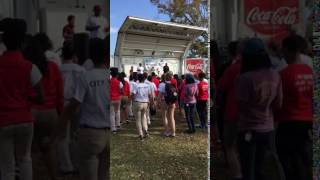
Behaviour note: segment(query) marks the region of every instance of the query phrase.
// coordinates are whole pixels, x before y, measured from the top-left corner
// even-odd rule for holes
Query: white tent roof
[[[192,42],[204,32],[208,30],[205,28],[198,27],[173,23],[150,20],[134,17],[128,16],[121,27],[118,33],[117,42],[115,52],[115,56],[120,57],[152,57],[165,58],[180,59],[185,56]]]

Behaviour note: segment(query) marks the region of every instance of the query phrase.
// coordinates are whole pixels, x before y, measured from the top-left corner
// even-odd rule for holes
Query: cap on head
[[[265,51],[265,46],[262,40],[257,38],[253,38],[248,40],[244,43],[244,45],[243,52],[241,53],[246,54],[258,54]]]

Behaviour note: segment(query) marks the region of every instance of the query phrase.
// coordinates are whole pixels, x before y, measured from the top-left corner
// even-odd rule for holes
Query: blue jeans
[[[188,126],[189,130],[191,131],[195,131],[194,121],[193,117],[194,113],[195,104],[188,104],[186,103],[184,107],[185,111],[186,119]]]

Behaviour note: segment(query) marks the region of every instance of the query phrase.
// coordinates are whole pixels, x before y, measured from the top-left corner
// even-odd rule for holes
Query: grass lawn
[[[207,131],[198,129],[196,133],[191,135],[182,133],[186,129],[186,125],[184,119],[182,123],[181,117],[177,117],[176,127],[177,129],[176,137],[172,138],[164,137],[160,135],[163,129],[159,117],[160,117],[159,113],[157,116],[152,118],[153,120],[149,128],[150,136],[143,141],[139,140],[136,128],[135,122],[132,121],[128,124],[123,125],[123,129],[118,134],[112,135],[111,142],[111,179],[123,180],[127,179],[134,180],[145,180],[172,179],[176,180],[181,179],[204,180],[208,179],[208,166],[207,151],[208,147],[207,138]]]

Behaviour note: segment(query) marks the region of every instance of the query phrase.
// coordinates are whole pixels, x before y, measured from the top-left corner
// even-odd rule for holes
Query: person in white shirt
[[[90,32],[89,37],[90,38],[98,38],[105,39],[107,35],[108,29],[108,23],[105,17],[101,15],[101,7],[98,5],[97,5],[93,7],[94,15],[88,18],[90,19],[87,20],[86,29],[86,30]]]
[[[162,121],[164,129],[164,130],[161,135],[168,136],[169,132],[169,129],[167,115],[167,109],[168,111],[167,105],[164,98],[166,93],[165,90],[166,83],[165,79],[165,75],[164,73],[161,77],[161,82],[160,82],[158,90],[159,92],[157,100],[159,109],[161,109]]]
[[[106,71],[107,67],[105,62],[106,54],[104,50],[105,44],[103,40],[97,39],[91,43],[97,44],[90,51],[90,55],[92,58],[95,65],[95,68],[90,71],[85,72],[78,80],[76,88],[73,97],[65,108],[60,118],[59,125],[55,134],[52,139],[52,145],[56,144],[57,140],[61,135],[58,130],[66,128],[67,123],[75,114],[80,106],[80,114],[79,123],[80,125],[78,142],[79,158],[79,164],[80,180],[88,180],[109,179],[110,145],[110,108],[109,84],[109,80],[106,78],[110,71]]]
[[[308,44],[308,42],[304,37],[297,35],[297,37],[300,42],[299,41],[300,49],[300,59],[302,63],[308,65],[312,70],[313,68],[313,62],[312,58],[307,54],[311,52],[312,54],[312,46]]]
[[[139,74],[138,77],[139,82],[138,82],[136,86],[133,87],[133,90],[132,94],[134,103],[133,102],[135,115],[136,120],[136,124],[140,140],[142,140],[148,136],[148,128],[147,121],[145,117],[145,115],[149,106],[149,103],[153,104],[152,103],[153,94],[151,90],[149,85],[144,82],[145,78],[143,74]]]
[[[63,63],[60,70],[61,70],[63,76],[64,84],[64,98],[65,100],[64,105],[67,106],[73,97],[76,90],[76,83],[78,79],[82,76],[85,71],[85,69],[81,67],[81,66],[77,64],[77,59],[75,55],[75,52],[71,43],[66,43],[62,49],[62,53]],[[71,160],[69,146],[70,148],[70,135],[75,133],[73,132],[75,131],[70,131],[70,123],[69,121],[65,132],[66,136],[62,138],[58,145],[58,159],[60,171],[64,174],[72,173],[75,170]]]
[[[137,73],[135,72],[133,72],[131,76],[130,74],[129,84],[131,88],[130,89],[130,94],[134,93],[133,92],[133,89],[136,85],[138,83],[136,83],[138,79],[137,77]],[[133,119],[134,115],[132,106],[133,102],[132,96],[131,98],[130,96],[128,111],[129,111],[128,113],[130,118]]]
[[[307,65],[312,69],[313,69],[313,61],[311,57],[305,54],[300,54],[300,56],[302,63],[306,64]]]
[[[277,71],[279,72],[288,66],[288,65],[284,58],[281,58],[279,54],[279,46],[278,48],[276,44],[270,43],[268,47],[269,58],[270,58],[272,64],[272,68]],[[313,63],[312,58],[305,53],[305,52],[308,47],[307,41],[302,37],[301,36],[297,36],[298,43],[300,44],[300,62],[307,65],[311,68],[313,69]]]
[[[141,63],[139,63],[139,67],[137,69],[138,74],[143,74],[144,72],[144,68]]]
[[[148,73],[144,72],[146,73],[143,73],[145,80],[144,82],[148,85],[152,93],[152,96],[155,97],[155,92],[157,89],[156,85],[148,79]],[[147,109],[147,111],[145,115],[147,120],[148,125],[151,125],[150,109],[150,105]]]

